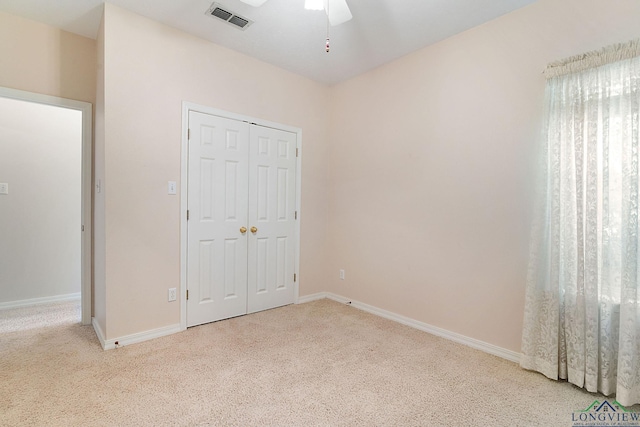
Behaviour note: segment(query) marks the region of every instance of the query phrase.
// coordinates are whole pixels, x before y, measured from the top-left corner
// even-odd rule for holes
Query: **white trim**
[[[422,322],[388,311],[370,305],[328,292],[323,292],[299,298],[298,303],[300,304],[326,298],[345,304],[348,304],[356,308],[364,311],[414,328],[467,346],[502,358],[519,364],[522,354],[450,331]]]
[[[91,305],[92,297],[91,293],[92,271],[91,267],[92,255],[92,137],[92,104],[85,102],[2,87],[0,87],[0,97],[25,101],[82,111],[82,149],[81,218],[83,229],[81,241],[81,289],[82,311],[81,320],[83,325],[91,325]]]
[[[300,243],[302,215],[301,204],[302,170],[302,157],[303,153],[302,144],[302,133],[299,128],[296,132],[297,147],[296,148],[297,152],[296,175],[296,204],[297,220],[295,226],[295,237],[294,242],[295,246],[294,273],[298,277],[294,285],[294,302],[298,301],[301,278],[300,269],[300,256],[301,248]]]
[[[296,208],[298,215],[296,226],[294,242],[296,247],[294,272],[297,276],[297,280],[294,284],[294,302],[298,300],[300,277],[300,242],[301,206],[301,192],[302,176],[301,172],[302,162],[302,130],[299,128],[226,111],[189,102],[183,100],[182,107],[182,131],[181,154],[181,183],[180,204],[181,208],[180,219],[180,270],[180,290],[179,294],[181,311],[180,320],[180,330],[187,330],[187,306],[186,301],[187,279],[187,223],[186,214],[188,206],[187,196],[188,192],[188,128],[189,112],[192,111],[250,123],[261,126],[286,131],[296,134],[297,147],[299,151],[297,159],[296,172]]]
[[[174,334],[182,331],[181,324],[176,324],[147,331],[137,333],[113,339],[105,339],[104,334],[95,318],[93,318],[93,326],[100,343],[104,350],[110,350],[162,337]]]
[[[92,319],[92,325],[102,348],[105,349],[105,337],[103,332],[98,322],[94,316]]]
[[[327,298],[340,303],[351,305],[353,304],[353,300],[348,299],[348,298],[335,294],[328,292],[326,292]],[[390,320],[394,320],[396,319],[392,319]]]
[[[47,297],[36,298],[24,300],[12,301],[0,303],[0,310],[4,310],[16,308],[53,303],[81,300],[81,293],[73,293],[71,294],[59,295],[55,296]]]
[[[180,286],[178,290],[178,300],[180,304],[180,326],[183,331],[187,329],[187,302],[186,298],[187,282],[187,214],[188,202],[187,198],[188,190],[188,132],[189,104],[183,101],[182,110],[182,127],[181,150],[180,200]]]
[[[92,309],[92,281],[93,275],[92,266],[93,232],[92,228],[93,222],[92,202],[93,186],[92,180],[93,178],[93,131],[92,126],[93,116],[92,105],[89,103],[82,103],[83,140],[82,147],[82,182],[81,186],[82,202],[82,210],[81,214],[83,227],[81,245],[82,258],[81,263],[82,312],[81,316],[83,325],[87,325],[91,324]]]
[[[329,298],[327,292],[321,292],[313,294],[312,294],[296,298],[296,304],[302,304],[310,302],[327,298]]]

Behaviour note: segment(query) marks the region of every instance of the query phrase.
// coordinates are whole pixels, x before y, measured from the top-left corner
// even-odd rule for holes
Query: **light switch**
[[[171,195],[176,195],[177,193],[177,185],[175,181],[169,181],[168,184],[168,194]]]
[[[8,183],[0,183],[0,194],[3,195],[8,195],[9,193],[9,188]]]

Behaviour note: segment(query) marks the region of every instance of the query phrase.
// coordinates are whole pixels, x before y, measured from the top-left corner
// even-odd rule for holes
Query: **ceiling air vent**
[[[239,29],[244,30],[252,24],[253,22],[246,18],[234,13],[223,7],[217,3],[213,3],[209,9],[206,12],[207,15],[217,18]]]

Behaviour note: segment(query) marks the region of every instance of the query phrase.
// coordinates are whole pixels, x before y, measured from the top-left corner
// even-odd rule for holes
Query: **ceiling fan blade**
[[[352,15],[348,6],[346,0],[325,0],[325,9],[327,13],[329,21],[332,26],[336,26],[348,21],[352,19]]]
[[[258,7],[265,3],[268,0],[239,0],[242,2],[250,5],[256,7]]]

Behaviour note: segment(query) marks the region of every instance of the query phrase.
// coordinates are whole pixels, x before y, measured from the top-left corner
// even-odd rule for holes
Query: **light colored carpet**
[[[73,324],[81,322],[81,305],[80,300],[62,303],[54,303],[23,307],[5,310],[0,310],[0,335],[2,335],[12,332],[22,331],[24,332],[39,328]],[[5,340],[0,336],[0,344]]]
[[[92,328],[74,323],[79,318],[71,316],[71,322],[13,332],[10,327],[0,335],[0,426],[556,426],[571,426],[571,413],[589,406],[598,397],[567,384],[550,381],[541,375],[520,369],[518,365],[326,299],[277,309],[197,327],[178,334],[105,352],[101,349]],[[12,323],[10,310],[0,314],[0,327]],[[61,311],[74,312],[73,304],[61,304]]]

